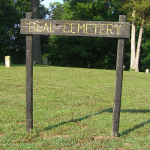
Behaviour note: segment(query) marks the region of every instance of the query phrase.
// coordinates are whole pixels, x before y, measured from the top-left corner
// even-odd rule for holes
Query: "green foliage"
[[[49,9],[44,6],[45,5],[40,4],[39,8],[40,10],[40,19],[45,19],[46,18],[47,20],[48,16],[50,16],[50,12]]]
[[[102,21],[106,20],[109,21],[110,17],[111,19],[113,15],[111,6],[107,3],[103,3],[105,2],[99,0],[98,2],[84,3],[78,2],[74,3],[70,2],[66,2],[63,4],[64,12],[62,18],[64,20],[79,20],[96,21]]]
[[[141,25],[142,21],[143,18],[145,21],[145,25],[147,24],[149,27],[148,23],[149,25],[150,16],[149,18],[150,14],[150,2],[146,0],[124,0],[120,2],[122,6],[120,9],[124,11],[124,13],[125,11],[128,17],[128,20],[132,22],[133,21],[134,21],[136,25]],[[132,15],[133,10],[135,10],[135,19]]]
[[[64,66],[77,67],[104,68],[110,69],[114,69],[116,60],[113,59],[115,58],[110,57],[108,58],[106,57],[109,52],[109,55],[113,55],[114,52],[116,57],[117,47],[117,40],[115,39],[109,39],[89,37],[76,37],[62,36],[58,36],[52,35],[54,36],[50,36],[49,43],[49,45],[45,45],[45,51],[48,47],[49,49],[49,59],[52,63],[52,65]],[[108,60],[106,63],[105,59],[109,59],[109,62],[111,62],[111,65],[108,64]],[[109,46],[108,44],[109,42]]]
[[[54,20],[61,20],[62,19],[63,9],[62,4],[58,2],[53,2],[55,3],[50,3],[49,6],[51,11],[50,12],[50,18]]]
[[[148,18],[149,10],[149,1],[136,1],[136,5],[133,5],[132,1],[124,0],[123,1],[119,0],[82,0],[75,1],[73,0],[64,1],[64,4],[57,3],[50,3],[50,9],[46,9],[44,6],[40,4],[40,18],[54,19],[61,20],[77,20],[100,21],[118,21],[119,15],[123,15],[126,13],[128,16],[128,20],[132,21],[131,13],[133,8],[137,9],[136,16],[137,24],[141,23],[139,17],[144,10],[145,12],[145,24],[147,25],[144,32],[143,37],[141,48],[142,50],[140,60],[140,71],[144,71],[146,68],[150,68],[149,63],[149,43],[150,39],[148,27],[149,17]],[[54,36],[50,36],[50,37],[42,35],[41,40],[42,53],[43,57],[47,56],[52,63],[52,65],[67,66],[81,67],[96,68],[100,68],[115,69],[116,62],[117,46],[117,39],[100,38],[86,37],[76,37]],[[31,1],[27,0],[15,0],[15,4],[13,0],[4,0],[0,2],[0,16],[1,20],[0,25],[0,62],[4,62],[4,58],[6,55],[10,55],[12,59],[12,62],[19,63],[25,63],[25,36],[20,34],[20,19],[25,17],[25,12],[31,11]],[[126,71],[129,69],[130,57],[130,40],[126,40],[125,51],[125,58],[124,63]],[[122,4],[125,4],[121,10]],[[140,29],[137,27],[137,31]]]
[[[25,46],[23,40],[24,36],[20,35],[20,28],[19,26],[20,22],[20,18],[24,18],[25,12],[27,10],[29,10],[29,2],[27,1],[23,1],[17,0],[14,4],[14,2],[10,0],[6,1],[5,0],[0,2],[0,19],[1,17],[0,26],[0,48],[1,46],[0,53],[1,51],[0,60],[1,62],[4,61],[4,56],[8,55],[12,56],[12,62],[14,62],[18,63],[23,61],[24,63],[24,60],[21,60],[25,57],[24,55],[25,53],[24,48]]]
[[[45,53],[49,54],[49,59],[52,63],[52,65],[65,66],[79,67],[100,68],[115,69],[116,62],[117,44],[117,39],[100,38],[90,37],[75,37],[59,36],[51,35],[49,39],[49,44],[44,46],[43,49],[43,54]],[[76,2],[66,2],[62,5],[63,9],[62,20],[78,20],[99,21],[114,21],[118,20],[118,16],[116,16],[116,11],[118,6],[114,9],[109,2],[105,2],[98,0],[100,1],[88,3]],[[49,5],[54,9],[54,12],[59,12],[59,5],[62,6],[58,3],[54,3]],[[55,15],[54,13],[53,18],[57,18],[57,14]]]
[[[4,59],[6,55],[10,55],[13,63],[25,63],[25,35],[21,35],[20,32],[20,19],[26,18],[25,17],[26,12],[32,11],[31,10],[31,1],[29,0],[16,0],[14,3],[14,0],[4,0],[0,2],[0,19],[1,17],[0,26],[0,54],[0,62],[4,62]],[[41,5],[40,6],[41,13],[41,18],[43,18],[47,15],[48,11],[46,8]]]
[[[150,34],[148,29],[147,31],[147,28],[144,29],[143,38],[144,36],[141,47],[142,48],[141,61],[141,66],[140,66],[142,71],[145,71],[145,69],[150,69]]]
[[[149,68],[150,68],[150,55],[149,53],[146,57],[141,60],[142,66],[143,66],[142,71],[144,71]]]

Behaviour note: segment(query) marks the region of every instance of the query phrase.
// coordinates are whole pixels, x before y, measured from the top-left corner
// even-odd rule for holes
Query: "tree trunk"
[[[130,65],[130,70],[135,70],[135,51],[136,53],[135,46],[135,40],[136,32],[135,19],[135,10],[133,10],[132,15],[133,19],[132,24],[131,40],[131,52]]]
[[[36,61],[37,64],[41,64],[42,63],[41,56],[41,46],[40,39],[40,35],[33,35],[33,61]],[[31,10],[33,13],[33,19],[39,19],[39,0],[32,0],[31,3]]]
[[[137,46],[136,58],[135,63],[135,72],[139,72],[139,65],[140,51],[141,49],[140,48],[141,46],[142,36],[144,24],[144,19],[142,19],[142,24],[140,29],[138,41]]]

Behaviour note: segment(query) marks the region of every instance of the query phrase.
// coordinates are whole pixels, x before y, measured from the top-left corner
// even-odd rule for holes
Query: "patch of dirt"
[[[0,138],[4,136],[4,133],[2,133],[1,135],[0,133]]]
[[[68,135],[56,135],[53,137],[65,138],[70,138],[72,136]]]
[[[40,136],[43,138],[70,138],[72,136],[70,135],[55,135],[51,134],[53,135],[45,133],[41,133]]]
[[[115,139],[121,139],[119,137],[107,136],[103,136],[97,135],[99,136],[92,136],[92,138],[93,140],[98,141],[104,139],[110,141],[108,140]]]
[[[125,146],[131,146],[133,144],[128,143],[124,143]]]
[[[77,123],[79,127],[82,127],[86,129],[88,129],[90,128],[86,125],[84,125],[78,122],[79,123]]]
[[[127,150],[124,148],[118,147],[117,150]]]
[[[25,87],[25,85],[24,85],[19,85],[15,87],[20,88]]]
[[[18,124],[22,124],[26,125],[26,122],[15,122]]]

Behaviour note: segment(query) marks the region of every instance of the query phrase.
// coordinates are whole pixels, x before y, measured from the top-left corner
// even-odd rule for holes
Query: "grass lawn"
[[[97,149],[128,150],[132,149],[139,150],[146,150],[150,149],[150,74],[124,71],[123,80],[122,99],[120,121],[120,128],[119,130],[120,136],[116,138],[111,137],[112,121],[115,86],[116,70],[87,69],[79,68],[53,67],[54,66],[34,66],[33,88],[34,126],[33,133],[27,134],[26,131],[26,78],[26,66],[13,66],[9,69],[4,67],[4,65],[0,65],[0,149],[13,150],[32,150],[67,149],[86,150]]]

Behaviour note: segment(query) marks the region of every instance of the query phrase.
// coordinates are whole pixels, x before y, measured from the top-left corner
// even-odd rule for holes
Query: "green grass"
[[[120,121],[120,128],[119,130],[120,136],[116,138],[111,137],[112,122],[113,106],[115,86],[116,71],[108,70],[73,68],[46,66],[34,66],[34,87],[33,91],[34,115],[34,128],[33,133],[27,134],[25,122],[26,118],[26,87],[25,83],[26,69],[24,65],[20,66],[14,65],[9,69],[5,68],[4,65],[0,65],[0,149],[13,150],[27,150],[25,149],[33,150],[66,149],[79,149],[83,150],[102,149],[128,150],[133,149],[146,150],[150,149],[150,74],[130,72],[124,71],[122,95],[122,99]]]

